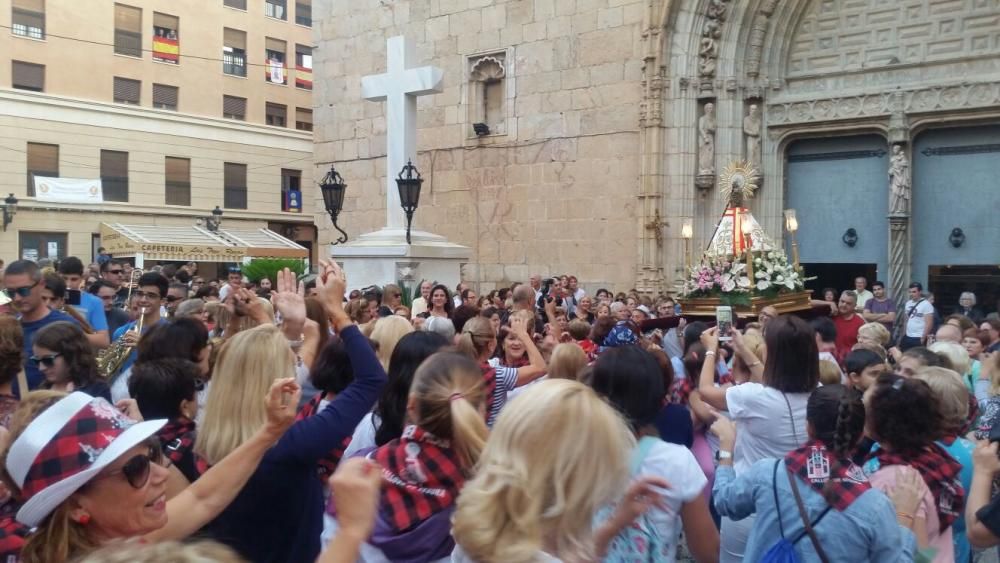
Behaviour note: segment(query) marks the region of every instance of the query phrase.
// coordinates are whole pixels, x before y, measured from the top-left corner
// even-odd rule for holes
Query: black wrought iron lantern
[[[960,248],[964,243],[966,239],[966,236],[964,232],[960,227],[955,227],[957,228],[953,228],[949,236],[949,241],[951,245],[955,248]]]
[[[401,206],[405,213],[407,220],[406,235],[407,243],[411,244],[411,238],[410,234],[413,215],[419,204],[419,199],[422,183],[423,181],[418,170],[411,160],[405,165],[396,180],[399,192]]]
[[[852,227],[847,229],[842,237],[842,242],[848,246],[848,247],[853,248],[857,245],[859,238],[857,231],[855,228]]]
[[[2,225],[3,231],[6,231],[7,226],[13,221],[13,218],[17,211],[18,199],[11,193],[8,197],[4,199],[2,207]]]
[[[332,220],[333,227],[342,234],[337,240],[331,241],[334,245],[346,242],[348,239],[346,232],[337,225],[337,221],[339,214],[342,210],[347,186],[342,177],[331,164],[329,172],[325,175],[321,182],[320,186],[324,201],[325,208]]]

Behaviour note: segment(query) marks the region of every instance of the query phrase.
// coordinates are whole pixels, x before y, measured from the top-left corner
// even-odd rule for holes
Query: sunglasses
[[[100,476],[100,478],[113,476],[119,473],[122,474],[131,486],[136,489],[142,489],[148,482],[150,474],[150,466],[154,463],[167,469],[171,464],[171,460],[164,456],[159,444],[148,443],[148,453],[138,454],[129,459],[122,465],[120,469]]]
[[[29,362],[35,367],[41,364],[48,368],[53,367],[56,359],[62,355],[57,353],[49,355],[40,357],[34,356],[29,357]]]
[[[20,296],[22,298],[26,298],[30,296],[31,292],[40,282],[40,281],[31,285],[18,288],[8,288],[4,289],[4,291],[8,297],[12,299],[16,296]]]
[[[182,299],[181,297],[172,295],[168,295],[165,299],[168,303],[172,303],[178,301]]]

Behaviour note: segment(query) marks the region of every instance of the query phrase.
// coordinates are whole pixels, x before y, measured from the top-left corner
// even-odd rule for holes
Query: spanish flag
[[[153,36],[153,57],[160,60],[174,63],[178,63],[179,59],[179,40],[166,38],[161,36]]]
[[[297,65],[296,68],[296,82],[295,80],[296,87],[311,90],[313,86],[312,77],[312,69]]]

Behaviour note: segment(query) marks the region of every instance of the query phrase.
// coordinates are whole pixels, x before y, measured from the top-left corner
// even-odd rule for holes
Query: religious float
[[[759,174],[751,162],[734,162],[726,167],[719,180],[720,193],[726,198],[727,206],[708,246],[694,264],[689,258],[685,276],[679,284],[680,302],[685,315],[696,316],[714,316],[718,305],[732,306],[734,314],[743,317],[757,316],[763,307],[772,306],[780,313],[810,310],[810,294],[804,287],[805,278],[797,259],[790,263],[780,244],[776,244],[767,234],[744,204],[756,191]]]

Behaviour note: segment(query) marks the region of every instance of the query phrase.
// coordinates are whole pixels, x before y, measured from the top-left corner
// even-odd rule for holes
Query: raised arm
[[[527,320],[516,316],[511,318],[510,329],[524,345],[526,349],[526,353],[529,361],[529,365],[518,368],[517,386],[522,386],[540,377],[545,374],[547,367],[544,358],[531,337],[527,330]]]
[[[144,541],[151,543],[170,540],[180,540],[194,533],[213,519],[229,505],[256,470],[265,453],[294,421],[301,390],[292,378],[274,380],[266,397],[267,407],[267,422],[251,438],[209,469],[195,482],[167,502],[166,508],[168,520],[165,526],[143,537]]]
[[[710,406],[722,410],[728,410],[726,400],[726,387],[715,387],[715,379],[716,361],[719,344],[716,326],[703,332],[701,336],[701,342],[705,346],[706,352],[698,382],[698,389],[702,400]]]

